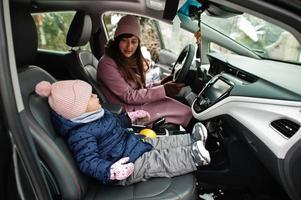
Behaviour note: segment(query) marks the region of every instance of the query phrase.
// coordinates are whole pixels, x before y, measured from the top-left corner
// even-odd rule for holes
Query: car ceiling
[[[130,12],[163,20],[163,11],[152,10],[146,7],[146,0],[12,0],[10,1],[29,5],[32,12],[55,11],[78,10],[84,10],[91,13],[102,13],[106,11],[117,11]],[[265,19],[286,29],[293,33],[297,39],[301,42],[301,26],[297,26],[301,23],[300,12],[301,14],[301,1],[297,0],[286,1],[282,0],[276,0],[271,2],[266,0],[257,1],[249,0],[242,1],[240,0],[209,0],[209,4],[211,2],[225,6],[239,11],[246,12]]]

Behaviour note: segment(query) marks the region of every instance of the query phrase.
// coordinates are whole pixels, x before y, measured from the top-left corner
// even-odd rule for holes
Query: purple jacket
[[[101,90],[109,102],[112,103],[123,105],[126,111],[132,111],[142,109],[149,112],[151,117],[151,123],[161,117],[165,118],[167,122],[178,124],[185,126],[187,125],[192,117],[191,109],[187,106],[173,99],[166,96],[165,91],[163,85],[156,86],[151,88],[147,88],[139,89],[137,84],[133,82],[126,80],[122,73],[118,69],[116,62],[110,57],[105,55],[100,60],[98,65],[97,74],[98,81],[102,82],[101,83]]]

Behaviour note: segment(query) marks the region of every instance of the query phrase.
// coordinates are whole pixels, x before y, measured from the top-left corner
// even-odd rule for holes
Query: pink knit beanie
[[[132,34],[140,39],[140,26],[138,21],[138,17],[131,15],[127,15],[123,17],[119,20],[119,21],[117,25],[116,32],[115,30],[114,38],[115,38],[122,34]]]
[[[35,88],[36,93],[40,96],[48,97],[48,102],[51,108],[58,114],[62,116],[67,119],[72,119],[81,115],[86,112],[87,106],[92,93],[92,88],[90,84],[81,80],[68,80],[66,81],[59,81],[52,84],[46,81],[42,81],[37,84]]]

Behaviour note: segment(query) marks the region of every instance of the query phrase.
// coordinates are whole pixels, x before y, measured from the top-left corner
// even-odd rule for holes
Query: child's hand
[[[133,173],[134,169],[134,165],[133,163],[127,163],[129,160],[129,157],[124,157],[126,158],[122,158],[113,164],[110,169],[110,179],[113,180],[121,180],[125,179],[131,175]],[[125,164],[126,162],[127,164]]]
[[[142,110],[138,110],[133,112],[128,112],[128,116],[130,117],[131,121],[133,124],[146,122],[150,120],[150,114],[146,111]]]

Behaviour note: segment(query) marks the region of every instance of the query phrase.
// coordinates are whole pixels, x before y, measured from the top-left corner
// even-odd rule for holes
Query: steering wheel
[[[188,73],[194,57],[195,52],[195,48],[194,45],[190,44],[187,44],[189,45],[185,46],[179,55],[175,63],[171,72],[171,74],[173,77],[173,81],[177,83],[184,83],[187,75]]]

